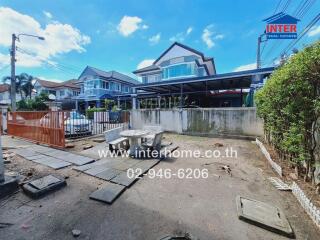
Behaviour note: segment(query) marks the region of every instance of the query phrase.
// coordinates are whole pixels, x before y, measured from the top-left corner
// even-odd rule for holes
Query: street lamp
[[[18,37],[23,36],[32,37],[36,38],[40,40],[45,40],[45,38],[41,36],[33,35],[29,34],[25,34],[21,33],[23,34],[18,34],[17,36],[14,34],[12,34],[12,44],[10,53],[11,57],[11,102],[12,112],[15,112],[16,110],[16,89],[15,70],[15,63],[16,61],[15,56],[16,52],[16,48],[15,44],[16,40],[20,41],[20,38]]]

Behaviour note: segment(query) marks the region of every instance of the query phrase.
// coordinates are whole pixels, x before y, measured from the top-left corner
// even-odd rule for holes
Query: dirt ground
[[[319,239],[320,232],[307,215],[290,192],[281,192],[275,189],[266,178],[270,176],[276,176],[269,167],[266,160],[255,144],[250,141],[186,136],[171,134],[165,134],[166,141],[171,141],[179,146],[181,150],[201,150],[200,158],[183,157],[164,160],[154,167],[155,170],[166,169],[176,172],[180,169],[208,169],[209,177],[205,179],[180,179],[174,176],[168,179],[157,177],[153,179],[145,176],[128,189],[111,205],[98,202],[89,199],[89,194],[106,183],[102,180],[77,172],[70,167],[56,171],[15,156],[10,164],[6,164],[7,172],[12,171],[24,174],[33,173],[29,178],[34,178],[52,173],[67,177],[68,186],[39,200],[32,200],[20,192],[0,201],[0,221],[14,224],[0,229],[0,239],[74,239],[71,231],[78,228],[81,232],[79,239],[158,239],[169,234],[189,233],[196,239],[286,239],[286,238],[239,220],[237,216],[235,197],[239,195],[259,200],[281,208],[286,215],[295,233],[297,239]],[[237,152],[237,157],[205,158],[203,152],[209,149],[217,149],[222,151],[230,147]],[[14,147],[31,144],[26,142],[2,136],[2,142],[4,147]],[[220,168],[225,165],[229,165],[231,169],[231,175]]]

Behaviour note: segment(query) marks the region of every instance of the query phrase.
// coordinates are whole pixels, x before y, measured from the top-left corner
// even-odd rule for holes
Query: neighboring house
[[[133,73],[142,78],[142,83],[149,83],[158,82],[182,78],[187,78],[209,76],[215,75],[216,71],[214,62],[213,58],[205,57],[204,54],[198,51],[180,43],[175,42],[162,54],[161,54],[159,58],[154,61],[152,65],[135,71]]]
[[[8,84],[0,84],[0,104],[6,105],[10,105],[11,104],[10,91],[10,85]],[[20,93],[17,93],[16,96],[16,101],[20,101],[21,100],[21,96]]]
[[[94,107],[100,107],[103,100],[106,99],[115,99],[114,96],[121,94],[128,94],[132,93],[132,89],[135,85],[140,84],[140,82],[128,76],[123,74],[116,71],[105,71],[97,69],[93,67],[87,66],[81,74],[78,79],[77,85],[79,86],[81,90],[79,95],[73,98],[80,104],[84,104],[83,108],[88,108],[88,106]]]
[[[41,93],[53,94],[56,98],[56,101],[63,101],[70,100],[74,97],[80,94],[80,87],[76,84],[74,84],[78,81],[75,79],[70,80],[62,82],[54,82],[45,80],[37,79],[34,84],[34,88],[37,96]]]
[[[181,43],[175,42],[154,61],[152,65],[144,68],[135,70],[133,73],[142,79],[142,84],[136,85],[134,88],[135,95],[121,95],[117,96],[120,102],[127,101],[128,97],[132,99],[132,108],[149,107],[165,108],[180,107],[231,107],[252,106],[253,86],[260,83],[273,72],[274,68],[263,68],[244,71],[219,74],[216,73],[215,63],[212,57],[207,57],[202,53]]]

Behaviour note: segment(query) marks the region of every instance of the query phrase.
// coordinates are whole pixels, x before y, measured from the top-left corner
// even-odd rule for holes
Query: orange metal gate
[[[65,148],[65,139],[64,124],[65,116],[64,112],[60,111],[38,111],[36,112],[8,112],[7,130],[9,135],[15,136],[28,139],[37,142],[47,144],[51,146]]]

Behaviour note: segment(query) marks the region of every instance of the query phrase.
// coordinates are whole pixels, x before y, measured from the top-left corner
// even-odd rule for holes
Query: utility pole
[[[15,34],[12,34],[12,44],[10,53],[11,55],[11,104],[12,112],[15,112],[16,110],[16,87],[15,70],[15,64],[16,58],[15,60],[16,49],[15,42],[17,38]]]
[[[258,37],[257,52],[257,58],[256,62],[257,66],[257,69],[260,69],[261,67],[261,43],[267,41],[267,39],[263,40],[262,41],[262,37],[266,34],[262,34]]]
[[[4,170],[4,163],[2,151],[1,138],[1,134],[0,137],[0,183],[3,183],[5,181]]]
[[[257,68],[258,70],[261,66],[261,57],[260,50],[261,46],[260,48],[261,44],[261,34],[258,38],[257,53],[257,63],[256,61]]]

